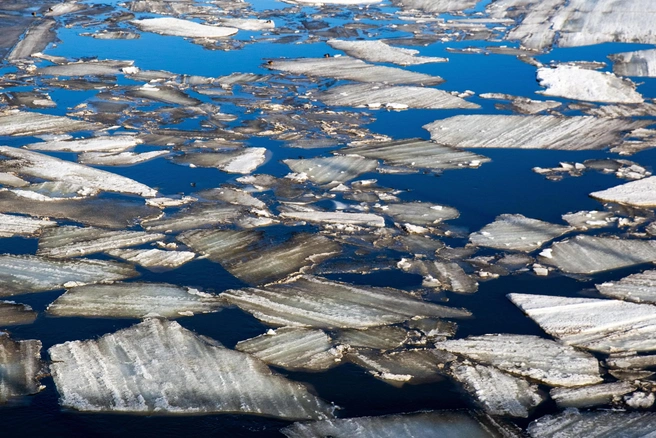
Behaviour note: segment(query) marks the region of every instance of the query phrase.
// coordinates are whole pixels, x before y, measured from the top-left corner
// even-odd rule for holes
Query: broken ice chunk
[[[617,281],[601,283],[595,286],[602,295],[613,298],[639,303],[645,303],[656,304],[656,270],[649,270],[641,273],[634,274]]]
[[[615,400],[620,400],[622,396],[636,390],[638,387],[627,382],[614,382],[576,388],[555,388],[550,391],[550,396],[560,408],[575,407],[577,408],[590,407],[609,404]]]
[[[570,227],[563,226],[525,217],[519,214],[504,214],[497,217],[493,223],[487,225],[477,232],[471,234],[469,238],[471,242],[475,245],[500,249],[530,252],[540,247],[546,242],[562,235],[572,230]]]
[[[272,20],[254,19],[232,18],[223,18],[220,20],[220,24],[225,26],[239,29],[252,31],[269,30],[275,28],[275,24]]]
[[[195,257],[195,253],[188,251],[171,251],[156,249],[114,249],[106,252],[110,255],[139,265],[147,269],[154,271],[163,271],[177,268],[190,261]]]
[[[200,292],[195,289],[160,283],[117,283],[109,285],[90,285],[75,287],[67,291],[48,306],[47,312],[52,315],[66,317],[77,316],[86,317],[125,318],[139,318],[155,315],[168,318],[173,318],[201,313],[216,312],[224,306],[224,302],[217,296]]]
[[[0,214],[0,237],[11,237],[16,235],[29,236],[39,233],[43,228],[56,226],[57,222],[46,220],[42,220],[21,216]]]
[[[123,68],[134,66],[134,61],[97,60],[83,62],[76,62],[39,68],[36,70],[36,74],[40,75],[63,76],[111,76],[121,74]]]
[[[396,265],[404,271],[424,276],[424,285],[428,287],[444,288],[444,289],[459,293],[475,293],[478,289],[478,283],[472,277],[465,273],[461,266],[454,262],[427,260],[418,259],[414,260],[403,259]]]
[[[371,62],[392,63],[403,65],[415,65],[428,63],[447,62],[447,58],[415,56],[419,54],[419,50],[401,48],[390,46],[382,41],[372,40],[361,40],[351,41],[332,39],[327,41],[328,45],[337,50],[341,50],[351,56]]]
[[[187,153],[182,156],[173,158],[176,163],[187,164],[202,167],[214,167],[229,173],[233,173],[248,174],[264,163],[266,158],[267,148],[255,147],[257,148],[243,148],[225,152],[219,152]]]
[[[614,73],[621,76],[644,77],[656,77],[656,49],[648,49],[639,51],[627,52],[610,55],[609,57],[613,62],[613,69]]]
[[[227,349],[211,339],[197,335],[181,327],[177,322],[154,319],[148,319],[141,323],[94,340],[68,342],[51,347],[49,351],[52,361],[51,372],[60,395],[61,406],[84,411],[102,411],[132,413],[198,414],[219,412],[253,414],[290,419],[323,419],[332,417],[332,408],[325,402],[310,394],[304,386],[272,373],[264,363],[247,354]]]
[[[571,226],[581,230],[606,227],[607,226],[611,226],[616,219],[617,219],[612,212],[598,211],[581,211],[579,212],[562,215],[562,219]]]
[[[462,11],[475,7],[479,0],[393,0],[392,4],[396,6],[401,7],[406,11],[419,11],[429,13],[437,13]]]
[[[63,140],[51,140],[43,142],[29,144],[23,147],[30,150],[51,151],[86,152],[111,152],[122,151],[136,146],[142,142],[137,137],[129,135],[116,135],[114,136],[101,136],[85,139]]]
[[[230,302],[253,314],[257,318],[270,325],[325,328],[365,328],[402,322],[417,316],[459,318],[470,316],[469,312],[463,309],[450,308],[423,301],[397,289],[356,286],[309,276],[300,276],[287,283],[271,285],[264,288],[254,288],[226,291],[220,295]]]
[[[248,192],[244,190],[226,186],[212,189],[204,190],[195,194],[197,196],[204,199],[222,201],[231,204],[257,208],[258,209],[265,209],[266,205],[264,202],[258,199]]]
[[[243,210],[239,207],[233,206],[205,204],[196,204],[190,208],[178,212],[170,216],[164,216],[159,218],[142,221],[141,226],[148,231],[162,232],[181,231],[197,228],[213,226],[219,224],[232,222],[243,214]]]
[[[366,173],[372,172],[376,169],[378,164],[376,160],[355,156],[335,156],[331,157],[306,159],[289,159],[282,161],[289,166],[292,171],[318,184],[322,184],[334,182],[340,182],[342,183]]]
[[[36,320],[37,314],[30,306],[9,301],[0,301],[0,327],[29,324],[33,323]]]
[[[168,150],[162,150],[160,151],[151,151],[142,153],[128,152],[115,153],[93,152],[81,153],[78,158],[78,162],[86,164],[102,166],[129,166],[141,163],[171,154]]]
[[[322,371],[333,367],[339,364],[343,353],[340,348],[335,348],[330,337],[320,330],[283,327],[270,334],[269,333],[237,343],[235,349],[252,355],[268,364],[296,371]]]
[[[385,221],[383,217],[370,213],[363,213],[333,212],[316,211],[306,212],[293,212],[284,212],[280,214],[280,218],[287,218],[302,221],[346,225],[357,225],[373,227],[385,227]]]
[[[625,412],[604,410],[602,411],[580,412],[576,409],[568,409],[559,414],[544,416],[530,423],[527,430],[532,438],[558,438],[581,437],[611,438],[624,437],[649,437],[653,435],[656,413],[648,412]]]
[[[15,397],[25,395],[35,394],[45,388],[39,381],[46,373],[47,368],[41,360],[41,341],[33,340],[13,341],[7,333],[0,333],[0,403],[5,403]]]
[[[70,132],[97,129],[98,125],[84,121],[71,118],[17,110],[8,110],[0,112],[0,136],[31,136],[39,134]]]
[[[451,207],[419,202],[390,204],[378,207],[379,211],[391,217],[395,222],[402,223],[408,223],[416,225],[433,225],[446,220],[454,219],[459,217],[459,212],[455,209]]]
[[[337,330],[335,340],[337,343],[353,347],[368,348],[380,350],[391,350],[399,347],[406,343],[409,339],[409,335],[408,331],[400,327],[388,326],[383,326],[379,327],[371,327],[365,330],[347,329]]]
[[[656,175],[636,181],[633,181],[604,190],[591,193],[590,196],[603,201],[649,208],[656,207]]]
[[[131,22],[144,31],[152,32],[167,35],[194,38],[221,38],[236,34],[239,30],[235,28],[206,25],[186,20],[170,17],[161,17],[157,18],[152,18],[137,20]]]

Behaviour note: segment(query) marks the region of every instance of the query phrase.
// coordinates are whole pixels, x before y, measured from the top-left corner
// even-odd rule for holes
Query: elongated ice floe
[[[380,142],[355,146],[343,149],[342,153],[358,155],[368,158],[381,159],[388,165],[401,166],[406,166],[411,168],[430,169],[436,170],[479,167],[482,163],[491,161],[487,157],[466,151],[455,149],[432,142],[419,139],[409,139],[387,142]]]
[[[545,332],[569,345],[607,353],[629,351],[656,351],[656,307],[646,304],[637,304],[614,300],[582,298],[573,298],[539,295],[517,294],[509,294],[508,298],[542,328]]]
[[[413,260],[403,259],[396,266],[406,272],[424,276],[424,286],[448,290],[459,293],[475,293],[478,289],[478,284],[474,278],[468,275],[460,265],[455,262],[442,261],[438,260],[427,260],[417,259]]]
[[[35,394],[45,388],[39,381],[45,374],[47,368],[41,360],[41,341],[33,340],[13,341],[7,333],[0,332],[0,404],[6,403],[14,397],[26,395]]]
[[[455,208],[428,203],[418,202],[390,204],[381,206],[377,210],[386,215],[390,216],[395,222],[402,223],[409,223],[415,225],[434,225],[446,220],[455,219],[459,217],[459,213]]]
[[[322,184],[334,182],[345,182],[358,176],[367,173],[375,171],[378,165],[378,161],[356,156],[332,156],[307,159],[288,159],[283,161],[291,170],[297,174],[297,179],[307,179],[318,184]]]
[[[178,163],[187,164],[202,167],[214,167],[229,173],[233,173],[248,174],[264,163],[266,156],[267,148],[255,147],[253,148],[247,148],[237,149],[233,151],[221,152],[188,153],[180,157],[177,157],[173,160]]]
[[[311,222],[348,225],[358,225],[374,227],[385,227],[385,221],[383,217],[370,213],[363,213],[335,212],[313,211],[311,212],[284,212],[280,214],[280,218],[285,218]]]
[[[122,151],[136,146],[142,142],[137,137],[128,135],[116,135],[114,136],[102,136],[85,139],[63,140],[53,140],[42,142],[29,144],[23,147],[30,150],[51,151],[86,152],[109,152]]]
[[[8,296],[26,293],[38,292],[61,288],[65,285],[80,285],[92,283],[117,281],[138,275],[134,268],[129,264],[100,260],[83,259],[67,260],[57,260],[36,256],[22,255],[0,255],[0,296]]]
[[[48,220],[35,219],[28,217],[4,214],[0,214],[0,237],[11,237],[16,235],[27,236],[33,235],[39,233],[43,228],[57,226],[56,222]]]
[[[83,62],[77,62],[60,65],[50,66],[37,69],[36,73],[40,75],[65,76],[79,76],[102,75],[117,75],[122,73],[122,69],[133,66],[134,61],[97,60]]]
[[[472,8],[478,3],[478,0],[393,0],[391,4],[402,8],[405,10],[417,10],[429,13],[440,13],[454,11],[460,11]]]
[[[604,190],[591,193],[590,196],[603,201],[649,208],[656,207],[656,175],[636,181],[633,181]]]
[[[286,0],[287,2],[292,3],[303,5],[343,5],[347,6],[352,5],[365,5],[376,4],[382,2],[382,0]]]
[[[550,391],[550,396],[560,408],[574,407],[579,408],[590,407],[602,405],[606,405],[626,394],[633,392],[637,389],[636,385],[626,382],[614,382],[573,388],[555,388]]]
[[[574,66],[561,65],[554,68],[544,67],[537,70],[537,79],[541,86],[547,88],[541,94],[579,100],[588,101],[614,103],[642,103],[644,99],[635,89],[636,85],[631,81],[617,77],[613,74],[586,69]]]
[[[11,165],[13,171],[21,174],[48,180],[66,182],[98,190],[139,195],[145,197],[153,197],[157,194],[156,190],[134,180],[120,175],[52,157],[47,155],[22,149],[0,146],[0,154],[9,158],[8,162],[2,163],[2,167]]]
[[[505,214],[497,217],[493,223],[487,225],[477,232],[470,234],[469,239],[475,245],[505,250],[510,250],[530,252],[540,248],[543,244],[572,230],[572,228],[525,217],[525,216],[517,214]]]
[[[140,153],[131,152],[129,151],[117,153],[95,152],[88,152],[80,154],[78,158],[79,163],[102,166],[130,166],[148,161],[169,155],[171,151],[165,150],[161,150],[159,151],[152,151]]]
[[[335,331],[335,342],[341,344],[352,347],[368,348],[379,350],[391,350],[399,347],[405,344],[410,338],[408,331],[402,327],[390,326],[382,326],[378,327],[371,327],[363,330],[351,329],[343,329]]]
[[[142,318],[146,316],[159,316],[169,318],[176,318],[182,316],[193,316],[194,314],[215,312],[224,307],[224,302],[218,296],[200,292],[196,289],[183,287],[162,283],[136,283],[120,283],[108,285],[87,285],[69,289],[48,306],[47,312],[52,315],[66,317],[74,316],[85,317],[128,318]]]
[[[98,125],[86,121],[73,119],[68,117],[59,116],[16,110],[7,110],[0,113],[0,136],[28,136],[41,134],[60,133],[64,133],[97,129]]]
[[[473,336],[465,339],[451,340],[436,343],[434,347],[448,352],[461,355],[471,360],[487,365],[491,365],[510,374],[521,376],[551,386],[564,386],[568,387],[597,384],[603,381],[600,375],[598,360],[592,355],[554,341],[530,335],[491,334],[480,336]]]
[[[418,316],[457,318],[466,317],[471,314],[464,309],[450,308],[420,300],[403,291],[389,288],[376,288],[350,285],[309,276],[300,276],[287,283],[271,285],[264,288],[252,288],[227,291],[221,294],[227,301],[251,313],[257,318],[270,325],[285,326],[327,328],[365,328],[402,322]]]
[[[30,306],[10,301],[0,301],[0,327],[4,327],[8,326],[30,324],[36,320],[37,314]]]
[[[162,17],[158,18],[152,18],[137,20],[133,20],[132,23],[144,31],[152,32],[167,35],[194,38],[221,38],[233,35],[239,31],[236,28],[205,25],[195,22],[169,17]]]
[[[609,237],[600,237],[580,235],[571,239],[555,243],[549,248],[541,252],[541,262],[555,266],[565,272],[576,274],[591,274],[656,261],[656,240],[621,239]]]
[[[219,23],[224,26],[245,30],[255,31],[275,29],[275,24],[273,20],[255,19],[231,18],[222,18]]]
[[[283,71],[293,74],[349,80],[360,82],[368,82],[394,84],[436,85],[443,82],[442,78],[391,67],[368,64],[360,60],[345,56],[340,57],[318,58],[304,58],[285,60],[274,60],[267,68]]]
[[[391,86],[379,84],[354,84],[350,85],[344,85],[332,88],[318,95],[318,99],[327,105],[335,106],[366,107],[370,109],[384,108],[395,109],[417,108],[434,109],[473,109],[480,108],[479,105],[469,102],[448,92],[433,88],[405,86]]]
[[[632,302],[656,304],[656,270],[649,270],[641,273],[634,274],[617,281],[606,282],[595,286],[602,295],[612,298],[624,300]]]
[[[161,271],[173,269],[179,267],[195,258],[195,253],[188,251],[172,251],[156,249],[115,249],[107,251],[109,255],[120,258],[129,262],[137,264],[147,269],[155,271]]]
[[[268,364],[291,370],[304,371],[321,371],[340,365],[343,354],[342,349],[335,347],[330,337],[323,330],[283,327],[271,333],[267,333],[254,338],[238,342],[234,349],[253,355]]]
[[[197,228],[214,226],[223,223],[230,223],[243,214],[243,210],[237,206],[225,205],[201,204],[197,204],[187,209],[180,211],[172,215],[144,221],[141,224],[144,229],[155,232],[166,232],[187,230]]]
[[[447,58],[418,56],[419,50],[393,47],[381,41],[373,40],[361,40],[351,41],[332,39],[327,41],[328,45],[337,50],[341,50],[353,57],[361,59],[370,62],[392,63],[402,65],[415,65],[428,63],[447,62]]]
[[[586,436],[598,438],[637,437],[652,437],[654,433],[654,422],[656,422],[656,413],[650,412],[625,412],[608,410],[585,412],[580,412],[576,409],[568,409],[559,414],[544,416],[532,422],[528,427],[527,431],[532,438],[559,438],[582,437]]]
[[[23,37],[13,48],[10,53],[6,56],[7,61],[14,62],[29,58],[32,55],[45,49],[49,43],[56,39],[56,34],[55,29],[56,25],[56,21],[50,18],[44,19],[36,19],[34,23],[28,28]]]
[[[247,354],[227,349],[214,340],[196,335],[175,322],[154,319],[147,320],[129,328],[105,335],[97,340],[73,341],[53,346],[48,350],[53,361],[51,372],[60,395],[61,406],[83,411],[102,411],[132,413],[200,414],[205,413],[245,413],[290,419],[324,419],[332,417],[332,407],[309,393],[304,386],[272,373],[264,363]]]
[[[83,256],[108,250],[138,245],[163,239],[165,235],[138,231],[120,231],[108,230],[92,227],[61,226],[44,232],[39,240],[37,255],[54,258],[66,258]]]
[[[610,55],[609,57],[613,62],[613,70],[615,74],[623,76],[642,77],[656,77],[656,49],[648,49],[639,51],[627,52]]]
[[[460,115],[431,123],[424,126],[431,134],[431,138],[438,143],[461,148],[505,148],[528,149],[581,150],[603,149],[620,143],[624,132],[648,126],[650,122],[641,120],[608,119],[585,116],[561,117],[546,115],[521,116],[517,115]]]

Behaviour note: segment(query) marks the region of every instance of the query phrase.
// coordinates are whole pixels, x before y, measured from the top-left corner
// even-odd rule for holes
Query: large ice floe
[[[237,33],[239,29],[228,27],[205,25],[196,22],[170,17],[160,17],[158,18],[150,18],[132,21],[132,23],[142,30],[167,35],[194,38],[221,38],[233,35]]]
[[[67,117],[59,116],[16,110],[7,110],[0,113],[0,135],[5,136],[29,136],[41,134],[59,133],[89,130],[97,129],[98,125],[88,122]]]
[[[369,62],[373,62],[392,63],[402,65],[414,65],[449,61],[445,58],[417,56],[420,52],[417,50],[393,47],[381,41],[371,40],[352,41],[331,39],[327,41],[328,45],[337,50],[341,50],[353,57],[362,59]]]
[[[656,270],[648,270],[641,273],[634,274],[617,281],[606,282],[596,285],[597,290],[603,295],[609,297],[639,303],[645,303],[656,304]]]
[[[553,224],[519,215],[504,214],[496,218],[495,222],[487,225],[479,231],[470,235],[470,241],[475,245],[507,250],[512,250],[529,252],[541,247],[546,242],[562,235],[572,230],[570,227]]]
[[[290,419],[323,419],[332,417],[333,407],[309,393],[304,386],[272,373],[264,363],[250,355],[225,348],[212,339],[197,335],[174,322],[155,319],[148,319],[139,324],[104,336],[97,340],[73,341],[53,346],[48,350],[52,360],[51,371],[60,395],[61,406],[83,411],[100,411],[134,413],[185,414],[201,413],[245,413]]]
[[[652,412],[622,412],[606,410],[602,411],[581,412],[576,409],[568,409],[561,413],[542,417],[532,422],[528,428],[529,435],[533,438],[563,438],[593,436],[598,438],[635,437],[653,437],[654,430],[653,426],[656,419],[656,414]]]
[[[8,334],[4,332],[0,332],[0,404],[3,404],[18,396],[35,394],[45,388],[38,381],[45,376],[47,367],[41,360],[41,342],[37,340],[31,340],[15,341],[10,338]]]
[[[283,160],[296,175],[296,179],[307,179],[318,184],[322,184],[334,182],[345,182],[366,173],[375,171],[378,165],[378,161],[356,156],[347,156],[339,155],[341,156],[310,158],[312,159],[291,159]]]

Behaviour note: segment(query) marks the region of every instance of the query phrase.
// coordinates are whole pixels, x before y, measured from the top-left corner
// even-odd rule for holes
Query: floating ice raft
[[[7,333],[0,333],[0,404],[5,403],[15,397],[26,395],[35,394],[46,387],[40,385],[39,380],[46,372],[47,368],[41,360],[41,349],[42,345],[40,341],[36,340],[13,341]]]
[[[15,235],[29,236],[36,234],[45,228],[50,227],[57,226],[57,223],[53,221],[37,219],[21,216],[2,214],[0,214],[0,237],[11,237]]]
[[[315,183],[320,184],[335,182],[345,182],[362,174],[375,171],[378,165],[378,161],[356,156],[339,156],[314,158],[308,159],[288,159],[283,161],[291,170],[297,174],[297,179],[302,179],[306,178]]]
[[[604,201],[649,208],[656,207],[656,175],[636,181],[633,181],[604,190],[591,193],[591,197]]]
[[[652,437],[654,433],[654,425],[656,421],[656,413],[650,412],[636,412],[602,411],[580,412],[576,409],[568,409],[559,414],[544,416],[532,422],[528,427],[527,431],[532,438],[569,438],[578,437],[615,438]]]
[[[37,314],[30,306],[9,301],[0,301],[0,327],[3,327],[16,325],[31,324],[36,320]]]
[[[648,49],[639,51],[627,52],[611,55],[609,56],[613,62],[613,70],[615,74],[623,76],[642,77],[656,77],[656,49]]]
[[[385,227],[385,221],[383,217],[370,213],[353,213],[336,211],[336,212],[313,211],[309,212],[293,212],[284,212],[280,214],[281,218],[293,219],[303,221],[344,225],[357,225],[373,227]]]
[[[239,31],[236,28],[205,25],[195,22],[169,17],[162,17],[158,18],[153,18],[137,20],[131,22],[142,30],[167,35],[194,38],[221,38],[233,35]]]
[[[505,214],[497,217],[494,222],[485,226],[481,230],[470,235],[470,241],[475,245],[505,250],[512,250],[530,252],[539,248],[546,242],[562,235],[572,230],[570,227],[558,225],[530,218],[517,214]]]
[[[656,270],[649,270],[641,273],[633,274],[618,281],[606,282],[595,286],[602,295],[612,298],[624,300],[637,303],[645,303],[656,304]]]
[[[195,258],[195,253],[188,251],[172,251],[156,249],[114,249],[106,252],[111,256],[120,258],[129,262],[137,264],[147,269],[155,271],[160,271],[174,269],[181,266]]]
[[[637,386],[628,382],[613,382],[575,388],[555,388],[550,391],[550,396],[560,408],[574,407],[579,408],[590,407],[609,404],[614,400],[619,398],[624,395],[632,392],[636,390]]]
[[[129,135],[117,135],[113,136],[101,136],[85,139],[61,140],[53,140],[29,144],[23,147],[30,150],[51,151],[86,152],[110,152],[123,151],[134,147],[142,142],[137,137]]]
[[[51,372],[60,395],[61,406],[83,411],[137,413],[184,414],[231,413],[255,414],[288,419],[324,419],[332,417],[332,407],[309,393],[304,386],[272,373],[264,363],[247,354],[224,348],[214,340],[193,333],[174,322],[155,319],[148,319],[141,323],[94,340],[68,342],[51,347],[49,351],[52,361]]]
[[[68,117],[48,115],[39,113],[15,110],[0,111],[0,136],[31,136],[41,134],[60,133],[64,133],[87,130],[93,130],[99,127],[97,125],[86,121],[73,119]]]
[[[363,40],[351,41],[332,39],[327,41],[328,45],[337,50],[341,50],[353,57],[361,59],[370,62],[392,63],[402,65],[416,65],[428,63],[447,62],[447,58],[417,56],[420,52],[417,50],[393,47],[381,41],[373,40]]]

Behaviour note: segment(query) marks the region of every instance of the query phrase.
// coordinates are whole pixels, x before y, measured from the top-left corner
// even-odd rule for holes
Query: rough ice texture
[[[78,285],[101,282],[115,281],[133,277],[138,275],[132,266],[127,264],[100,260],[83,259],[67,260],[56,260],[36,256],[0,255],[0,296],[7,296],[58,289],[69,283]]]
[[[406,343],[409,339],[408,331],[400,327],[390,326],[383,326],[379,327],[372,327],[364,330],[350,329],[344,329],[336,331],[335,339],[336,343],[354,347],[368,348],[380,350],[391,350],[399,347]]]
[[[599,372],[599,364],[596,358],[589,354],[551,340],[529,335],[491,334],[492,335],[473,336],[466,339],[452,340],[435,343],[436,348],[452,353],[461,355],[471,360],[487,365],[491,365],[511,374],[527,378],[551,386],[564,386],[568,387],[594,384],[602,382]]]
[[[7,301],[0,301],[0,327],[4,327],[8,326],[30,324],[34,322],[38,314],[28,305]]]
[[[252,288],[226,291],[220,295],[231,303],[252,314],[257,318],[270,325],[325,328],[365,328],[402,322],[417,316],[431,317],[466,317],[471,314],[463,309],[450,308],[420,300],[402,291],[389,288],[357,287],[316,277],[301,276],[287,283],[272,285],[265,288]]]
[[[656,240],[619,239],[608,237],[599,237],[580,235],[568,240],[554,243],[550,248],[542,252],[541,262],[555,266],[564,272],[576,274],[591,274],[656,261]]]
[[[238,342],[235,349],[252,355],[268,364],[296,371],[322,371],[333,367],[341,363],[342,351],[334,347],[332,341],[328,335],[320,330],[283,327],[271,334],[267,333],[254,338]]]
[[[157,194],[156,190],[127,177],[49,156],[44,154],[0,145],[0,155],[5,156],[10,159],[1,163],[3,169],[14,171],[18,173],[48,180],[65,182],[96,190],[134,194],[146,197],[153,197]]]
[[[46,372],[46,367],[41,360],[41,341],[33,340],[13,341],[7,333],[0,333],[0,404],[6,402],[15,397],[25,395],[35,394],[42,390],[44,387],[40,385],[39,380]]]
[[[562,215],[562,219],[569,224],[569,225],[578,229],[585,230],[595,228],[600,228],[610,226],[616,218],[612,212],[600,211],[579,211],[581,212],[570,213]]]
[[[570,227],[558,225],[534,219],[528,218],[519,214],[504,214],[497,217],[495,222],[487,225],[477,232],[473,233],[469,236],[470,241],[475,245],[505,250],[512,250],[530,252],[539,248],[546,242],[562,235],[572,230]]]
[[[618,281],[606,282],[595,286],[602,295],[612,298],[624,300],[639,303],[645,303],[656,304],[656,270],[649,270],[644,272],[631,275]]]
[[[196,38],[220,38],[230,36],[236,34],[239,30],[235,28],[205,25],[195,22],[169,17],[162,17],[158,18],[153,18],[137,20],[131,22],[144,31],[152,32],[166,35]]]
[[[200,292],[194,289],[162,283],[120,283],[109,285],[91,285],[76,287],[69,289],[48,306],[47,312],[56,316],[104,317],[109,318],[141,318],[147,316],[159,316],[169,318],[174,318],[182,316],[191,316],[197,313],[208,313],[218,311],[224,306],[224,302],[217,296]]]
[[[603,201],[649,208],[656,207],[656,175],[636,181],[633,181],[604,190],[591,193],[590,196]]]
[[[459,115],[431,123],[424,126],[431,134],[431,138],[438,143],[461,148],[506,148],[529,149],[580,150],[603,149],[617,144],[621,141],[623,132],[648,126],[650,122],[643,120],[606,119],[587,116],[561,117],[546,115],[523,116],[519,115]]]
[[[424,276],[424,282],[431,285],[458,293],[475,293],[478,289],[478,284],[475,279],[467,274],[461,266],[454,262],[441,261],[437,260],[421,260],[423,259],[411,260],[403,259],[396,265],[404,271]]]
[[[30,150],[53,151],[84,152],[109,152],[122,151],[136,146],[141,142],[137,137],[128,135],[116,135],[114,136],[102,136],[85,139],[65,140],[53,140],[42,142],[29,144],[23,147]]]
[[[629,351],[656,351],[656,307],[645,304],[637,304],[614,300],[582,298],[571,298],[552,296],[520,294],[508,294],[509,299],[540,326],[545,332],[567,344],[591,350],[607,353]]]
[[[495,368],[478,365],[456,364],[451,369],[451,376],[463,385],[465,389],[481,406],[488,414],[524,418],[528,417],[531,410],[542,402],[545,398],[535,385],[530,384],[526,381],[499,371]]]
[[[656,49],[648,49],[639,51],[619,53],[619,54],[610,55],[610,57],[613,62],[613,70],[615,74],[622,76],[645,77],[656,77]]]
[[[392,4],[407,10],[417,10],[429,13],[439,13],[455,11],[460,11],[472,8],[477,4],[479,0],[392,0]]]
[[[335,106],[366,107],[372,109],[386,107],[396,109],[413,108],[436,109],[475,109],[481,107],[440,89],[408,86],[391,86],[376,84],[353,84],[334,87],[318,95],[318,99],[327,105]]]
[[[340,57],[320,58],[303,58],[287,60],[277,60],[267,67],[271,69],[283,71],[293,74],[348,80],[360,82],[371,82],[376,83],[381,82],[389,84],[408,84],[429,86],[439,84],[443,82],[442,78],[391,67],[368,64],[360,60],[345,56]]]
[[[119,248],[139,245],[165,238],[163,234],[150,233],[138,231],[114,231],[91,227],[82,228],[71,226],[64,226],[45,230],[39,241],[37,255],[53,258],[64,258],[77,257]]]
[[[537,70],[537,79],[541,86],[547,88],[541,94],[579,100],[612,103],[643,103],[643,97],[635,89],[636,85],[631,81],[617,77],[614,74],[586,69],[574,66],[561,65],[554,68],[544,67]]]
[[[112,153],[96,152],[87,152],[79,155],[78,160],[81,163],[102,166],[129,166],[141,163],[165,156],[169,155],[171,151],[165,150],[153,151],[141,153],[129,152]]]
[[[229,173],[233,173],[248,174],[264,163],[266,156],[267,148],[254,147],[252,148],[244,148],[226,152],[200,153],[189,153],[180,157],[176,157],[174,161],[179,163],[190,164],[201,167],[214,167]]]
[[[51,371],[59,393],[61,406],[83,411],[104,411],[130,413],[155,413],[182,414],[227,412],[255,414],[290,419],[323,419],[332,417],[332,410],[329,405],[309,393],[304,386],[273,374],[264,363],[247,354],[224,348],[214,340],[196,335],[175,322],[149,319],[139,324],[94,340],[68,342],[50,347],[49,352],[52,359]]]
[[[560,414],[544,416],[532,422],[528,427],[528,432],[532,438],[565,438],[584,437],[607,438],[632,438],[636,437],[651,438],[655,437],[654,426],[656,419],[656,413],[650,412],[625,412],[604,410],[602,411],[580,412],[576,409],[568,409]]]
[[[180,211],[170,216],[164,216],[156,219],[146,220],[142,222],[142,227],[149,231],[162,232],[179,231],[212,226],[219,224],[230,223],[234,222],[237,218],[243,215],[243,211],[239,207],[222,205],[204,204],[206,205],[196,205],[186,210]]]
[[[303,221],[323,223],[349,225],[358,225],[374,227],[385,227],[385,221],[383,217],[370,213],[353,213],[336,211],[336,212],[313,211],[311,212],[284,212],[280,214],[281,218],[293,219]]]
[[[21,216],[2,214],[0,212],[0,237],[11,237],[16,235],[27,236],[36,234],[46,227],[52,227],[57,225],[57,223],[53,221],[37,219]]]
[[[289,438],[315,438],[319,437],[352,438],[454,438],[462,437],[475,438],[489,438],[495,435],[491,430],[465,411],[435,411],[415,414],[395,415],[376,417],[364,417],[327,420],[316,422],[296,423],[281,430],[281,432]]]
[[[115,249],[106,252],[110,255],[139,265],[147,269],[156,271],[174,269],[190,261],[195,257],[195,253],[188,251],[172,251],[156,249]]]
[[[550,391],[550,396],[560,408],[575,407],[577,408],[590,407],[610,404],[613,400],[636,390],[637,386],[627,382],[614,382],[576,388],[555,388]]]
[[[394,47],[387,44],[381,41],[373,40],[363,40],[351,41],[332,39],[327,41],[328,45],[337,50],[343,51],[353,57],[361,59],[370,62],[392,63],[400,65],[414,65],[439,62],[448,62],[447,58],[416,56],[420,53],[418,50]]]
[[[459,213],[456,209],[451,207],[427,203],[417,202],[410,203],[388,204],[379,208],[380,212],[391,217],[395,222],[402,223],[408,223],[416,225],[434,225],[446,220],[455,219],[459,217]]]
[[[375,160],[354,156],[334,156],[332,157],[323,157],[308,159],[287,159],[282,161],[294,172],[300,176],[318,184],[322,184],[334,182],[345,182],[362,174],[375,171],[379,163]]]
[[[17,110],[7,110],[0,113],[0,136],[31,136],[40,134],[63,133],[96,129],[98,125],[84,121],[71,118]]]
[[[358,155],[368,158],[381,159],[388,165],[403,166],[414,168],[438,170],[477,167],[481,164],[491,160],[487,157],[466,151],[455,149],[432,142],[419,139],[410,139],[367,144],[342,149],[342,153]]]

